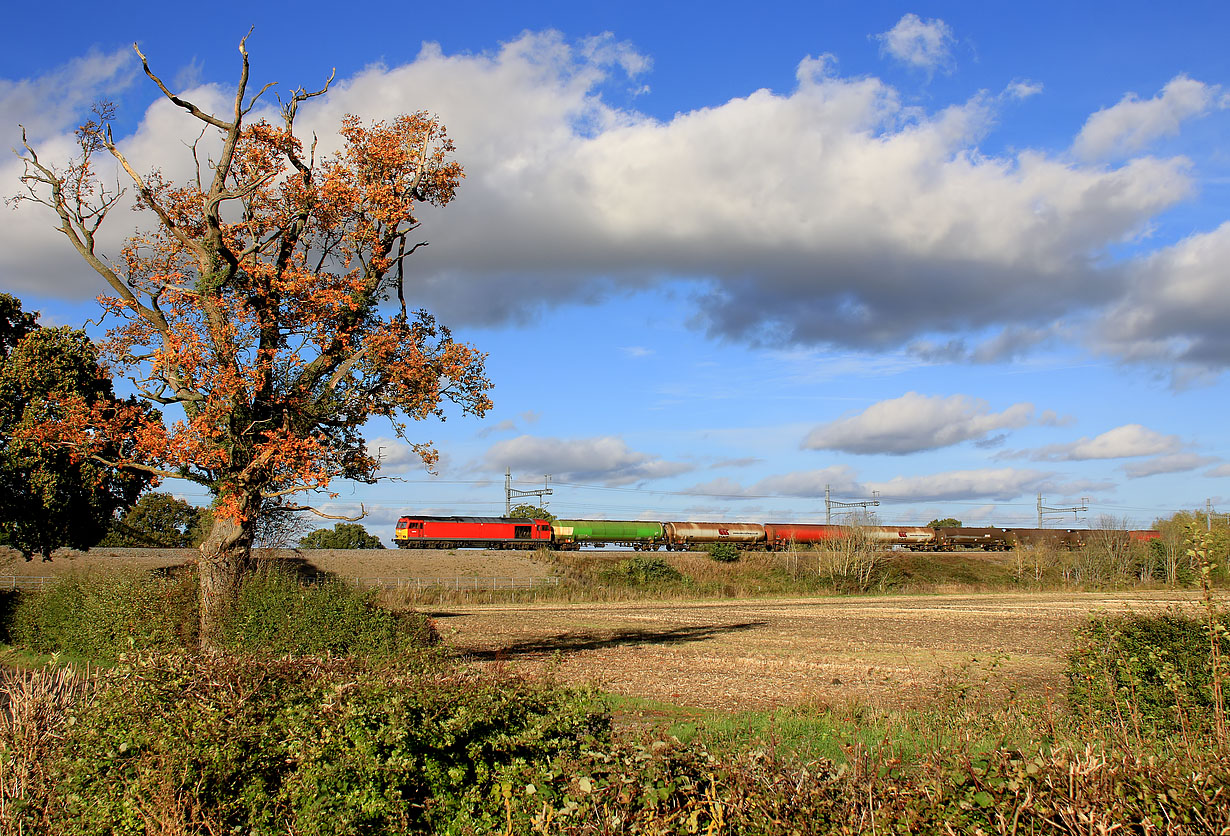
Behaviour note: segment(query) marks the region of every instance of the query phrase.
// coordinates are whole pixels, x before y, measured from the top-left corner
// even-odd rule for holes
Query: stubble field
[[[595,685],[618,694],[710,709],[861,705],[892,707],[924,704],[953,682],[1033,694],[1062,693],[1064,660],[1075,629],[1093,612],[1147,611],[1195,604],[1194,592],[1132,590],[1114,593],[996,593],[823,598],[503,605],[446,605],[431,613],[443,637],[460,653],[482,665],[511,666],[532,676],[547,671],[563,682]],[[281,550],[275,556],[306,569],[348,577],[452,578],[458,576],[544,578],[552,566],[523,551],[411,551],[391,550]],[[97,549],[87,553],[61,552],[50,563],[0,551],[0,574],[30,577],[162,568],[188,562],[193,550]]]
[[[857,704],[886,708],[923,705],[949,686],[964,684],[1006,693],[1016,689],[1028,694],[1062,696],[1064,662],[1073,632],[1090,612],[1150,611],[1171,606],[1192,607],[1196,597],[1185,592],[1148,592],[986,594],[607,604],[457,607],[436,614],[439,630],[452,644],[486,665],[512,665],[531,674],[549,669],[559,681],[596,685],[615,693],[696,707],[726,710]]]

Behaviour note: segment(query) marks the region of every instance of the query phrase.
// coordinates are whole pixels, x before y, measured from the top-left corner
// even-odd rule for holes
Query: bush
[[[378,537],[369,533],[360,523],[336,523],[332,529],[318,529],[308,534],[299,541],[299,547],[305,549],[385,549],[384,545]]]
[[[720,562],[734,562],[738,560],[740,556],[738,548],[735,544],[727,542],[710,544],[705,548],[711,559]]]
[[[632,586],[642,586],[681,582],[686,580],[684,575],[660,557],[635,557],[621,562],[604,573],[608,579]]]
[[[1075,647],[1068,659],[1069,702],[1075,711],[1095,721],[1139,718],[1165,732],[1179,728],[1181,709],[1186,723],[1197,726],[1211,720],[1212,692],[1211,645],[1207,625],[1201,620],[1173,609],[1161,615],[1104,615],[1091,617],[1086,627],[1077,632]],[[1220,639],[1223,658],[1230,655],[1230,641],[1223,632]],[[1230,626],[1230,615],[1220,615],[1221,624]]]
[[[195,571],[186,571],[170,577],[139,576],[121,577],[68,576],[44,591],[20,594],[7,626],[13,642],[40,654],[61,652],[78,659],[113,664],[123,653],[195,650],[198,645],[199,603]],[[361,592],[338,580],[304,588],[292,574],[268,569],[246,580],[224,623],[223,644],[233,650],[299,655],[359,655],[395,657],[436,643],[438,638],[428,618],[415,612],[392,612],[376,605],[376,592]]]
[[[184,572],[165,577],[145,575],[115,576],[68,575],[47,589],[34,593],[22,593],[13,607],[8,630],[13,642],[37,653],[65,653],[72,657],[111,664],[122,654],[135,650],[164,651],[191,648],[197,645],[198,618],[197,611],[198,588],[194,572]]]
[[[247,579],[241,589],[238,600],[225,620],[223,643],[235,650],[298,655],[343,655],[352,654],[394,656],[433,644],[438,639],[428,619],[421,614],[407,611],[393,612],[377,606],[375,591],[362,592],[340,581],[329,581],[316,586],[304,587],[295,576],[283,571],[267,570]]]
[[[305,834],[495,832],[502,823],[502,808],[491,801],[499,777],[511,767],[602,744],[609,736],[609,715],[597,709],[588,693],[529,683],[512,677],[480,677],[461,671],[398,669],[376,670],[354,662],[264,661],[243,658],[168,656],[112,670],[101,677],[92,700],[75,711],[61,754],[50,763],[53,792],[48,816],[62,835],[161,832]],[[26,810],[32,827],[39,811]]]

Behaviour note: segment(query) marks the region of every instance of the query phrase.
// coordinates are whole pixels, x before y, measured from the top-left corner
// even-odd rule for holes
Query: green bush
[[[21,594],[11,612],[8,631],[13,642],[37,653],[65,653],[71,657],[112,664],[121,654],[133,651],[166,651],[196,647],[198,625],[197,608],[198,590],[195,575],[189,571],[165,577],[146,575],[109,576],[67,575],[49,588],[38,592]]]
[[[27,812],[55,820],[59,834],[143,834],[151,831],[264,834],[307,834],[496,832],[503,812],[490,801],[500,775],[514,766],[598,746],[609,739],[610,720],[588,694],[503,676],[479,677],[464,671],[371,668],[350,660],[326,663],[227,657],[166,656],[111,670],[102,676],[91,698],[77,706],[61,754],[52,762],[50,810]]]
[[[639,556],[622,561],[604,573],[606,579],[632,586],[640,586],[657,585],[682,582],[686,580],[685,576],[663,559],[659,557],[643,557]]]
[[[362,592],[341,581],[331,581],[305,588],[294,575],[276,570],[267,570],[247,579],[242,586],[238,599],[225,620],[224,643],[234,650],[299,655],[342,655],[353,654],[393,656],[435,643],[436,636],[427,617],[414,612],[392,612],[377,605],[374,591]]]
[[[1206,621],[1176,610],[1157,615],[1096,615],[1077,632],[1074,650],[1069,655],[1067,671],[1070,704],[1078,713],[1095,720],[1141,719],[1163,731],[1175,730],[1180,725],[1179,710],[1183,710],[1186,722],[1196,727],[1211,719],[1212,693],[1211,645]],[[1230,662],[1230,641],[1223,632],[1220,639],[1222,656]],[[1220,624],[1230,626],[1230,615],[1220,615]]]
[[[124,653],[194,650],[198,643],[198,591],[195,573],[188,570],[170,577],[141,576],[68,576],[41,592],[20,594],[7,623],[12,642],[38,653],[62,652],[74,658],[112,664]],[[374,592],[361,592],[338,580],[304,588],[293,575],[270,569],[247,579],[224,622],[223,644],[233,650],[287,655],[337,655],[356,654],[386,657],[401,655],[436,643],[437,637],[428,618],[415,612],[392,612],[376,605]]]
[[[706,549],[711,559],[720,562],[734,562],[738,560],[740,556],[737,546],[732,543],[724,542],[707,545]]]

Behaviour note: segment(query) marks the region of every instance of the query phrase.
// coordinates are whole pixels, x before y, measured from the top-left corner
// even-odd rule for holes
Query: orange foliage
[[[27,144],[25,180],[32,198],[58,211],[64,233],[112,289],[99,299],[113,325],[101,350],[115,372],[128,376],[152,403],[179,408],[183,416],[169,424],[146,420],[135,433],[130,427],[137,414],[103,415],[80,410],[46,431],[85,454],[124,425],[133,462],[158,474],[193,478],[219,495],[218,516],[247,524],[262,498],[327,487],[335,476],[372,480],[378,463],[366,452],[361,427],[370,416],[388,417],[400,435],[405,421],[442,414],[447,401],[479,416],[490,407],[483,353],[458,342],[427,313],[406,311],[402,266],[419,204],[446,205],[464,175],[443,126],[424,112],[372,124],[348,115],[339,128],[345,147],[333,157],[318,161],[293,133],[298,104],[316,95],[297,91],[283,110],[283,125],[243,120],[258,96],[242,108],[247,72],[247,53],[234,118],[201,115],[184,102],[172,100],[209,125],[203,141],[218,140],[195,183],[171,183],[156,172],[142,176],[112,143],[106,110],[79,130],[80,158],[65,170],[46,167]],[[129,239],[118,265],[94,257],[93,231],[114,199],[95,179],[93,155],[105,151],[115,156],[134,179],[140,207],[153,215],[152,228]],[[430,445],[414,445],[427,464],[436,461]],[[393,297],[394,310],[381,309]]]

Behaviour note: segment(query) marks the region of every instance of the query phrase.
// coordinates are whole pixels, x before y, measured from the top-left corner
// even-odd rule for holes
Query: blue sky
[[[495,409],[483,420],[456,418],[413,428],[442,452],[440,476],[425,475],[379,425],[368,429],[392,479],[372,487],[339,483],[329,511],[366,507],[368,528],[387,537],[400,512],[499,514],[506,466],[526,489],[553,473],[552,512],[569,517],[823,521],[825,485],[847,502],[879,492],[881,522],[919,525],[938,515],[1001,525],[1033,524],[1039,492],[1050,507],[1089,503],[1079,525],[1108,515],[1141,526],[1181,508],[1230,505],[1230,445],[1226,439],[1230,239],[1230,59],[1223,45],[1230,9],[1225,3],[766,3],[459,3],[345,17],[335,4],[220,4],[208,19],[195,7],[64,4],[28,12],[0,36],[0,130],[11,147],[23,122],[46,155],[66,154],[68,134],[95,97],[118,102],[120,143],[150,166],[181,167],[188,126],[144,83],[129,45],[136,39],[158,73],[199,103],[221,106],[237,73],[236,44],[249,27],[254,82],[313,87],[338,68],[333,90],[301,115],[326,146],[341,113],[383,118],[422,108],[441,115],[468,175],[453,205],[424,217],[429,248],[416,257],[417,299],[488,354]],[[51,229],[51,219],[27,205],[8,213],[0,231],[0,285],[52,323],[79,325],[95,314],[96,280]],[[120,212],[111,220],[111,251],[139,219]],[[16,158],[0,163],[5,196],[18,191]],[[207,501],[194,486],[173,486],[184,497]]]

